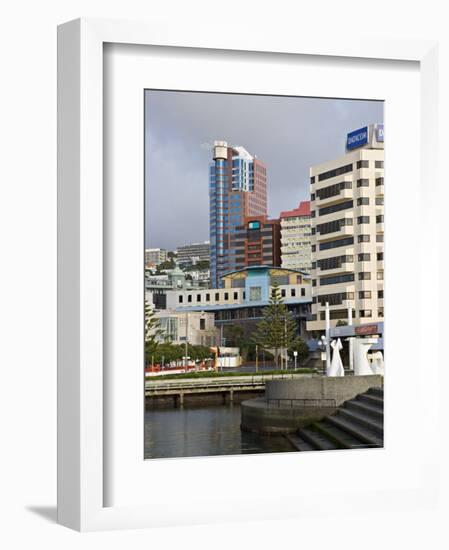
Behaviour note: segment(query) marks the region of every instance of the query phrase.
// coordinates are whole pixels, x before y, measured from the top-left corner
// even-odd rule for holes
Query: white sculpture
[[[356,338],[354,341],[354,346],[353,350],[354,354],[354,375],[371,375],[375,374],[368,360],[367,353],[373,344],[378,342],[377,338]]]
[[[383,376],[384,374],[384,364],[382,352],[378,351],[373,354],[372,359],[371,367],[374,373],[375,374],[379,374]]]
[[[343,347],[340,339],[331,341],[331,346],[333,350],[332,359],[330,366],[326,371],[327,376],[336,377],[340,377],[344,376],[344,370],[342,361],[340,355],[340,351]]]

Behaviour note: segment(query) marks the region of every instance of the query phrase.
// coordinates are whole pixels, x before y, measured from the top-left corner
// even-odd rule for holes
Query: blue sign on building
[[[351,150],[362,146],[368,143],[368,128],[366,125],[365,127],[358,129],[347,134],[347,141],[346,146],[347,150]]]
[[[377,124],[376,127],[375,132],[376,130],[376,141],[379,142],[384,142],[384,125],[382,124]]]

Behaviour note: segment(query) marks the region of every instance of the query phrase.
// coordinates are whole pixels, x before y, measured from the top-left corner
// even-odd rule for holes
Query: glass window
[[[260,301],[262,297],[261,296],[261,287],[259,286],[255,287],[250,287],[250,295],[249,297],[250,301]]]
[[[183,303],[183,296],[181,295],[179,295],[178,300],[179,303]]]

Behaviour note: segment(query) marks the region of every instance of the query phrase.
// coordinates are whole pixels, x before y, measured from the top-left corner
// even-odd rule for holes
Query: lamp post
[[[188,337],[189,323],[188,312],[186,312],[186,316],[185,323],[186,327],[185,346],[185,357],[184,361],[185,371],[187,374],[188,366],[188,358],[187,360],[188,352]]]
[[[331,359],[330,354],[330,317],[329,302],[326,302],[325,307],[325,340],[326,362],[326,372],[328,372],[330,368]]]
[[[349,367],[350,371],[354,371],[354,366],[353,361],[354,363],[353,352],[353,337],[348,337],[349,343]],[[352,326],[353,324],[352,311],[352,303],[348,301],[347,303],[348,315],[348,326]]]

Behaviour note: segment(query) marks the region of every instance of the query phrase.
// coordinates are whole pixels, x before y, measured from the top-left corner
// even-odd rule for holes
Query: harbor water
[[[246,454],[283,452],[296,451],[284,436],[266,436],[240,431],[241,416],[239,403],[224,405],[212,405],[197,407],[185,407],[147,410],[145,414],[145,458],[164,458]]]

